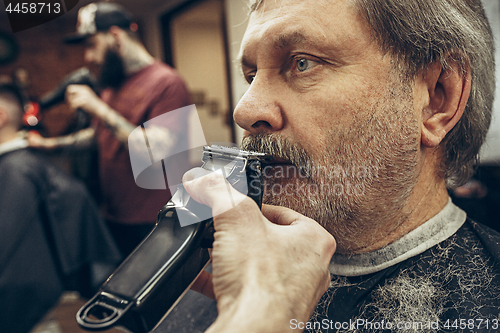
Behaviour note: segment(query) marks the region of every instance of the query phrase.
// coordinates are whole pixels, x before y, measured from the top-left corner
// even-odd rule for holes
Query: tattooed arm
[[[69,85],[66,91],[66,100],[70,107],[75,110],[79,108],[83,110],[92,116],[98,118],[105,123],[119,141],[125,145],[131,144],[133,149],[136,143],[141,144],[144,140],[144,133],[141,131],[132,132],[137,126],[131,123],[98,97],[87,85]],[[163,146],[163,150],[168,149],[175,143],[175,135],[167,129],[163,127],[154,127],[147,130],[147,137],[149,146],[159,145]],[[129,139],[130,133],[135,134]]]
[[[126,144],[129,135],[136,126],[135,126],[119,114],[98,97],[87,85],[70,85],[66,90],[66,101],[73,110],[79,109],[83,110],[93,117],[97,117],[107,125],[119,141]]]
[[[94,140],[94,136],[95,132],[93,128],[87,128],[66,136],[57,137],[53,138],[44,138],[38,134],[30,131],[27,135],[28,142],[31,147],[44,149],[51,150],[61,148],[70,147],[78,149],[84,149],[89,147],[93,144]]]

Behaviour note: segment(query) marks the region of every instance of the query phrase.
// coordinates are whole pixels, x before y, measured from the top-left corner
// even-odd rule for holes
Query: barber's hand
[[[262,213],[253,200],[231,188],[221,175],[201,169],[193,169],[184,176],[183,185],[193,199],[213,208],[215,233],[212,254],[213,278],[207,272],[200,276],[193,289],[197,289],[208,295],[213,294],[217,301],[219,316],[216,321],[207,332],[233,332],[237,331],[254,332],[281,332],[290,330],[290,320],[307,321],[330,282],[328,266],[336,246],[335,241],[331,235],[316,222],[287,208],[264,205]]]
[[[44,149],[48,149],[48,150],[56,148],[55,147],[54,140],[48,139],[41,136],[38,132],[34,131],[31,131],[26,134],[26,138],[29,146],[33,148]]]
[[[85,85],[69,85],[66,90],[65,96],[66,102],[72,110],[82,109],[91,115],[96,115],[102,111],[102,110],[107,108],[107,104],[98,97],[95,93],[89,86]]]

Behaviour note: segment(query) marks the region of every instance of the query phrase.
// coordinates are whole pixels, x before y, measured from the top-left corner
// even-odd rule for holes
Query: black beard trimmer
[[[99,292],[77,312],[77,322],[84,329],[95,331],[105,330],[115,326],[120,326],[136,333],[145,333],[154,329],[169,313],[208,264],[210,259],[208,249],[212,246],[214,229],[210,208],[193,200],[180,183],[179,188],[168,203],[160,210],[154,229],[101,286]],[[219,146],[210,146],[203,149],[202,168],[212,171],[221,172],[231,186],[250,197],[261,207],[263,190],[262,179],[262,171],[265,163],[272,159],[267,155]]]

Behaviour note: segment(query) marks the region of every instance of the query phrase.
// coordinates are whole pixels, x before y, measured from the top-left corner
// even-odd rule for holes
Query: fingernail
[[[184,173],[183,179],[183,183],[187,183],[193,181],[195,177],[191,174],[188,171],[185,175]]]

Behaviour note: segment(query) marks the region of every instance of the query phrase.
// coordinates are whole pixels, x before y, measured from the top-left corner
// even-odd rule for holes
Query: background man
[[[233,332],[338,331],[337,323],[347,331],[399,331],[406,329],[421,331],[451,330],[494,331],[498,330],[500,279],[500,235],[473,222],[449,200],[447,190],[465,182],[473,173],[473,166],[489,125],[494,88],[493,38],[480,1],[364,0],[305,1],[291,0],[269,1],[252,1],[252,11],[241,49],[242,70],[250,86],[235,110],[235,121],[247,131],[242,147],[274,155],[280,163],[265,172],[267,206],[261,210],[248,199],[233,209],[220,176],[196,169],[185,175],[184,186],[195,199],[212,207],[215,217],[215,241],[213,249],[213,278],[204,273],[197,282],[196,289],[215,296],[219,315],[209,332]],[[285,165],[300,168],[302,173],[283,173]]]
[[[127,145],[129,135],[136,126],[165,113],[189,105],[188,92],[182,80],[173,69],[157,61],[146,51],[137,34],[137,25],[125,9],[115,3],[97,2],[81,8],[78,16],[77,33],[68,37],[67,43],[86,42],[85,62],[100,68],[100,84],[106,88],[99,99],[88,86],[71,85],[67,88],[66,97],[68,105],[73,109],[82,109],[95,119],[94,126],[65,137],[45,139],[35,135],[28,137],[32,146],[50,149],[66,146],[88,147],[94,140],[98,146],[100,179],[105,217],[118,245],[124,254],[130,253],[149,232],[154,224],[158,211],[170,198],[169,190],[151,190],[140,188],[135,184]],[[168,147],[187,147],[187,114],[178,114],[169,124],[148,133],[149,145],[153,146],[155,141],[164,146],[163,150],[168,152]],[[175,161],[181,165],[188,165],[187,156],[181,156]],[[145,137],[135,138],[142,142]]]
[[[2,241],[0,243],[0,297],[3,301],[0,306],[0,325],[3,330],[10,332],[28,332],[55,303],[64,290],[77,290],[86,297],[91,296],[99,285],[122,259],[102,219],[94,202],[83,185],[57,169],[37,152],[27,148],[28,144],[19,131],[22,124],[23,104],[21,94],[15,86],[10,84],[0,84],[0,232]]]

